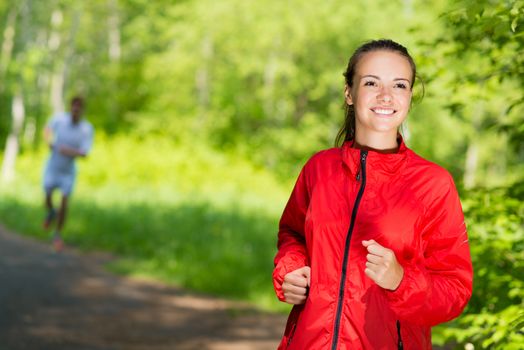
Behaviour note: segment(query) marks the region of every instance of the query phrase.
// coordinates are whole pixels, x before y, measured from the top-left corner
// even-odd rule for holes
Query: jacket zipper
[[[286,350],[290,345],[291,343],[294,336],[294,335],[296,328],[297,323],[295,323],[292,328],[290,332],[290,333],[286,346]]]
[[[366,184],[366,160],[368,152],[366,150],[362,150],[360,156],[360,171],[357,175],[357,181],[361,180],[361,184],[355,200],[351,215],[351,219],[345,243],[343,260],[342,271],[339,290],[339,294],[336,314],[332,344],[331,349],[336,350],[337,349],[343,305],[345,284],[347,271],[347,266],[349,255],[350,242],[355,223],[357,212]]]
[[[294,305],[291,311],[290,316],[291,326],[286,344],[286,349],[289,347],[293,340],[296,330],[297,326],[300,316],[301,310],[298,310],[303,307],[303,303],[302,305]]]
[[[397,346],[398,350],[403,350],[403,344],[401,334],[401,327],[400,322],[398,319],[396,324],[397,326],[398,342]]]

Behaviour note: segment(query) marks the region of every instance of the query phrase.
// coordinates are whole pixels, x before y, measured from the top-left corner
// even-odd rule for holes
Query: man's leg
[[[45,169],[43,176],[43,187],[45,195],[45,199],[44,204],[46,211],[45,218],[42,225],[45,230],[49,229],[52,223],[56,217],[56,211],[53,205],[53,201],[52,199],[54,190],[59,186],[59,178],[52,168],[50,163],[48,162]]]
[[[53,210],[52,195],[53,191],[51,190],[47,191],[46,190],[45,197],[45,205],[47,210]]]
[[[68,195],[63,194],[61,204],[59,211],[58,212],[57,224],[57,228],[56,228],[58,232],[61,232],[66,218],[68,207]]]
[[[62,200],[60,208],[58,212],[57,224],[56,229],[53,236],[53,244],[55,251],[59,252],[63,250],[64,244],[62,239],[61,234],[62,229],[65,222],[68,206],[68,196],[64,194],[62,197]]]
[[[48,229],[49,229],[52,223],[56,216],[56,212],[53,206],[52,196],[53,194],[53,189],[51,188],[45,190],[45,201],[46,215],[43,224],[43,228],[47,230]]]
[[[73,189],[75,180],[75,173],[70,174],[61,176],[60,181],[60,187],[62,194],[61,204],[58,211],[57,224],[53,239],[53,244],[56,251],[61,251],[64,244],[61,235],[66,219],[68,210],[69,199]]]

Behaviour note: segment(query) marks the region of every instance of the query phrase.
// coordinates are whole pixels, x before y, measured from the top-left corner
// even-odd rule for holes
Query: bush
[[[524,215],[524,183],[520,182],[510,187],[494,189],[479,189],[465,193],[463,202],[470,240],[471,251],[474,268],[474,284],[473,295],[463,316],[450,323],[437,327],[434,332],[435,341],[440,344],[449,343],[457,343],[462,347],[469,342],[477,348],[510,349],[521,349],[524,341],[524,227],[522,219]]]

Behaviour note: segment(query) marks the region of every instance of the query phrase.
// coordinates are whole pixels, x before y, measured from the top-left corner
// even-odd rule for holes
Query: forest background
[[[475,271],[474,294],[463,316],[434,330],[434,343],[463,347],[516,349],[524,343],[524,200],[524,1],[405,0],[401,1],[275,0],[167,1],[155,0],[1,0],[0,5],[0,142],[1,146],[0,222],[22,233],[48,240],[49,236],[39,228],[43,213],[40,175],[48,153],[40,134],[51,114],[68,108],[69,98],[77,93],[87,97],[86,117],[96,126],[95,146],[87,160],[80,160],[79,179],[65,233],[66,241],[85,250],[103,249],[121,257],[110,268],[120,273],[146,276],[200,291],[251,302],[264,309],[286,312],[289,307],[276,301],[271,283],[272,259],[275,253],[278,220],[301,166],[316,151],[330,147],[343,120],[343,72],[352,51],[365,40],[387,37],[407,45],[418,64],[419,78],[415,90],[415,102],[403,132],[407,144],[418,153],[450,170],[459,188],[466,216]]]

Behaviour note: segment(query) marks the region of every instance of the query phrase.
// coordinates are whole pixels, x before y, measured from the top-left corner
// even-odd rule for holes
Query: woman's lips
[[[374,113],[385,116],[388,116],[393,114],[397,111],[392,108],[389,108],[378,107],[370,109],[374,112]]]

